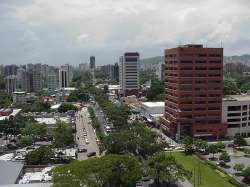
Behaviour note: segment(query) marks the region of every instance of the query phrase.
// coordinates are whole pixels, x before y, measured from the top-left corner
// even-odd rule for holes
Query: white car
[[[163,149],[165,150],[163,151],[173,151],[173,148],[169,147],[167,147]]]
[[[90,143],[88,139],[86,138],[85,140],[86,144],[89,144]]]

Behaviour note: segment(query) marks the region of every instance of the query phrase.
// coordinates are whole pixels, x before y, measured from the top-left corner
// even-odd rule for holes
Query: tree
[[[208,148],[208,144],[205,140],[199,139],[198,139],[194,141],[194,145],[197,147],[195,148],[199,150],[203,149],[207,149]]]
[[[229,79],[225,80],[224,81],[224,86],[223,91],[224,95],[232,95],[239,94],[240,92],[236,84],[233,80],[227,80]]]
[[[23,134],[31,136],[36,139],[36,138],[43,137],[47,135],[47,125],[45,124],[41,124],[34,122],[29,122],[25,127],[24,131],[23,129]]]
[[[12,102],[12,98],[11,95],[10,95],[4,91],[1,91],[0,89],[0,99],[1,97],[0,102],[0,108],[5,108],[10,106]]]
[[[248,166],[245,170],[244,169],[242,173],[244,177],[244,180],[247,184],[248,183],[250,182],[250,167]]]
[[[221,160],[225,162],[230,162],[231,160],[229,154],[227,152],[223,152],[219,157],[219,160]]]
[[[89,101],[89,95],[87,91],[82,87],[78,88],[78,89],[71,92],[67,99],[68,102],[76,102],[78,101],[85,102]]]
[[[140,179],[142,174],[142,170],[141,166],[135,158],[127,156],[115,155],[108,155],[98,158],[92,158],[87,160],[81,161],[74,161],[67,165],[61,166],[53,169],[53,176],[52,181],[54,185],[59,185],[61,186],[67,184],[71,186],[91,186],[98,187],[113,186],[126,187],[135,186],[136,181]]]
[[[184,144],[186,154],[187,153],[192,153],[193,151],[193,139],[189,136],[187,136],[182,139],[182,144]]]
[[[27,164],[31,165],[44,164],[52,163],[52,159],[54,156],[55,155],[53,150],[50,147],[46,146],[42,146],[37,149],[28,153],[25,158],[25,159],[27,163]]]
[[[77,107],[71,104],[65,103],[63,103],[58,109],[58,110],[60,113],[64,113],[68,111],[72,110],[76,111],[77,109]]]
[[[74,143],[74,139],[71,127],[65,123],[61,121],[59,121],[58,123],[57,121],[56,127],[53,132],[54,146],[57,147],[64,147],[70,145],[72,145]]]
[[[113,133],[106,137],[105,142],[105,147],[108,153],[117,154],[131,154],[135,156],[137,156],[144,159],[163,149],[165,145],[164,144],[163,142],[159,142],[158,140],[158,136],[143,124],[141,123],[136,122],[132,124],[127,129],[123,129]]]
[[[220,141],[216,143],[217,148],[220,149],[220,150],[225,148],[225,144],[222,144],[224,143]]]
[[[210,144],[208,147],[208,151],[213,154],[213,157],[211,158],[215,158],[214,155],[214,154],[218,152],[218,148],[216,144]]]
[[[33,139],[29,136],[25,136],[23,137],[19,140],[18,145],[23,146],[21,147],[25,146],[28,146],[33,144]]]
[[[153,79],[155,80],[152,80],[151,84],[151,88],[148,90],[146,96],[149,101],[155,101],[159,99],[160,99],[160,101],[163,99],[158,96],[164,93],[164,83],[161,81],[157,79]]]
[[[240,89],[241,89],[241,92],[246,93],[249,89],[250,91],[250,83],[248,82],[244,84],[243,84]]]
[[[246,140],[241,136],[239,135],[237,136],[235,136],[234,140],[234,144],[240,146],[246,146],[247,144]]]
[[[108,85],[104,85],[103,91],[105,95],[106,94],[109,92]]]
[[[151,158],[149,159],[148,164],[148,170],[149,176],[155,179],[157,186],[160,186],[161,181],[162,182],[166,182],[169,184],[178,180],[184,180],[184,177],[191,177],[191,173],[189,171],[185,170],[183,166],[177,163],[174,157],[172,156],[167,155],[166,153],[160,152],[156,154]]]
[[[239,164],[235,164],[233,168],[235,170],[238,172],[242,172],[244,170],[245,166],[243,163],[237,163]]]

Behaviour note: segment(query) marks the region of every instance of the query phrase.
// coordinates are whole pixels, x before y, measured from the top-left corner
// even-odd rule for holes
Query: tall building
[[[6,77],[5,78],[5,82],[6,92],[11,93],[15,92],[17,89],[17,76],[15,75],[10,75]]]
[[[164,80],[165,72],[165,64],[161,62],[160,62],[157,67],[156,72],[156,74],[159,80],[163,81]]]
[[[69,87],[70,84],[72,80],[73,76],[73,71],[71,66],[67,64],[62,66],[61,66],[59,70],[59,87],[62,88]]]
[[[183,136],[188,135],[195,137],[205,137],[216,138],[225,136],[227,131],[227,124],[221,122],[222,106],[223,82],[223,48],[205,48],[201,45],[196,45],[191,44],[165,50],[165,115],[161,120],[163,127],[170,136],[178,139]]]
[[[57,88],[58,87],[57,76],[56,74],[58,73],[52,70],[51,69],[48,73],[47,80],[47,87],[49,91],[55,91]]]
[[[90,59],[90,66],[89,64],[90,69],[95,69],[96,65],[95,64],[95,56],[91,56]]]
[[[33,92],[37,92],[41,91],[43,87],[42,84],[42,65],[40,64],[34,64],[32,74],[32,86]]]
[[[119,67],[118,63],[115,63],[114,68],[113,75],[112,73],[112,78],[111,79],[117,82],[119,82]]]
[[[18,66],[14,65],[6,65],[4,68],[4,75],[6,76],[13,75],[17,75],[17,72]]]
[[[122,91],[124,96],[134,95],[138,95],[139,85],[139,53],[135,52],[127,52],[127,53],[120,57],[119,76],[119,84],[121,85]]]
[[[28,72],[27,71],[24,67],[20,67],[17,71],[17,76],[18,86],[18,90],[21,91],[27,92],[31,92],[31,74]]]
[[[1,63],[0,68],[0,76],[4,76],[4,67]]]
[[[89,64],[87,63],[83,63],[79,64],[79,70],[84,73],[85,72],[89,70]]]

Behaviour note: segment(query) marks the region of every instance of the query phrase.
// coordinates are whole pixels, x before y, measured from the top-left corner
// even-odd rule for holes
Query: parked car
[[[78,152],[80,153],[87,152],[87,149],[83,148],[78,148]]]
[[[96,152],[91,152],[87,154],[87,158],[88,157],[96,156]]]
[[[218,166],[222,166],[222,167],[226,166],[226,163],[223,161],[221,160],[217,162],[216,165]]]

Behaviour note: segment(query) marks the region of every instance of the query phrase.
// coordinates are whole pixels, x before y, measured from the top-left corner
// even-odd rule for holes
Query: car
[[[87,152],[87,149],[83,148],[78,148],[78,152],[80,153]]]
[[[226,166],[226,163],[223,161],[221,160],[217,162],[216,165],[218,166],[222,166],[222,167]]]
[[[142,182],[136,182],[136,187],[142,187]]]
[[[169,147],[167,147],[163,149],[165,150],[163,151],[173,151],[173,148]]]
[[[86,144],[89,144],[90,143],[88,139],[86,138],[85,140]]]
[[[87,155],[87,157],[89,157],[96,156],[96,152],[89,152]]]

